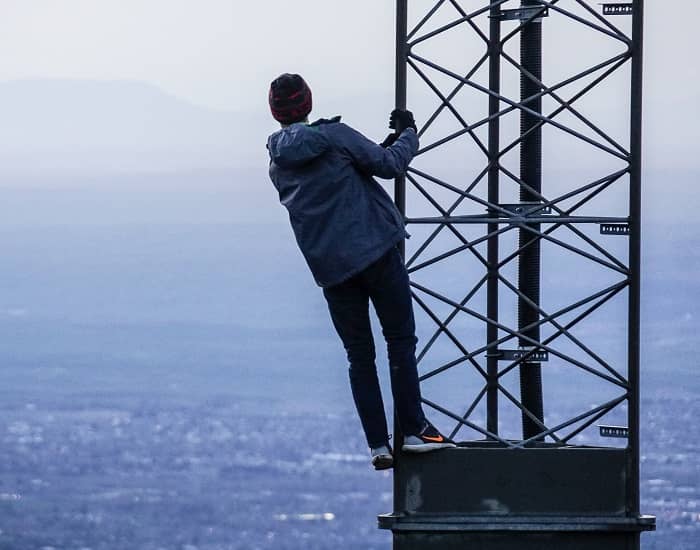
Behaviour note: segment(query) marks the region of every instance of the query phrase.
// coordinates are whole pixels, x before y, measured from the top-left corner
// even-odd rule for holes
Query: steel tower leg
[[[540,240],[535,238],[533,231],[540,231],[540,223],[530,223],[530,230],[523,228],[519,230],[519,246],[521,250],[519,258],[518,288],[523,295],[518,301],[518,328],[527,339],[520,338],[520,347],[532,347],[532,340],[540,342],[540,333],[539,324],[523,331],[523,327],[538,323],[539,313],[533,304],[540,305],[540,272],[541,268],[540,247]],[[521,135],[525,136],[520,145],[520,178],[530,189],[521,186],[520,195],[521,202],[539,202],[542,189],[541,167],[542,163],[542,150],[541,127],[537,126],[539,121],[538,116],[521,110]],[[526,100],[542,91],[539,83],[533,81],[533,77],[541,83],[542,71],[542,25],[540,17],[525,23],[521,33],[521,65],[531,76],[522,72],[520,79],[522,104],[538,114],[542,113],[542,97]],[[521,402],[523,406],[542,422],[544,418],[542,390],[541,363],[527,360],[520,365]],[[522,413],[523,439],[529,439],[542,431],[536,421]],[[523,6],[538,6],[538,2],[534,0],[524,0]]]
[[[487,227],[487,234],[491,235],[487,242],[488,279],[487,284],[487,316],[492,322],[486,325],[487,346],[498,340],[498,329],[495,323],[499,317],[499,291],[498,286],[499,238],[496,233],[499,228],[498,223],[489,223]],[[489,122],[488,135],[489,168],[488,173],[488,203],[499,204],[500,118],[493,115],[498,113],[500,105],[498,98],[492,95],[489,99],[489,116],[495,117]],[[500,9],[499,5],[493,5],[490,10],[489,63],[489,89],[500,94],[500,46],[501,24],[499,17]],[[495,345],[487,355],[487,429],[490,433],[498,434],[498,353]],[[490,216],[497,219],[497,213],[491,211]]]
[[[630,143],[631,160],[630,165],[630,230],[629,253],[630,273],[628,334],[628,363],[630,390],[628,413],[629,438],[628,443],[629,462],[628,466],[630,490],[628,502],[628,512],[638,516],[640,509],[640,496],[639,492],[640,470],[639,458],[640,450],[639,434],[640,418],[639,390],[640,386],[640,300],[641,238],[641,222],[642,112],[643,26],[644,0],[635,0],[633,7],[634,11],[632,37],[633,41],[632,64]]]
[[[406,61],[407,47],[406,43],[407,27],[407,20],[408,0],[397,0],[396,37],[396,64],[395,87],[395,107],[398,109],[406,109],[407,85],[407,66]],[[396,178],[395,183],[394,200],[401,214],[405,216],[406,198],[406,193],[405,176],[401,175]],[[402,239],[399,244],[400,249],[403,255],[405,252],[405,243]]]
[[[405,109],[407,93],[407,66],[406,61],[407,47],[406,43],[407,37],[408,0],[397,0],[396,23],[396,42],[395,105],[396,109]],[[394,192],[394,201],[401,214],[405,217],[406,211],[406,180],[405,175],[400,175],[395,179]],[[401,461],[401,455],[400,451],[403,436],[401,432],[395,407],[394,410],[393,432],[394,436],[394,467],[398,468]],[[395,500],[398,491],[400,482],[395,475],[393,481],[393,491]],[[405,256],[405,241],[401,240],[398,246],[402,256]]]

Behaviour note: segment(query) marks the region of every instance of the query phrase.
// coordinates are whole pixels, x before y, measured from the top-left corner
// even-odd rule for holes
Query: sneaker
[[[376,470],[382,470],[391,468],[393,465],[393,458],[391,450],[388,445],[382,445],[382,446],[370,449],[371,457],[371,462],[375,469]]]
[[[407,452],[418,453],[427,452],[439,449],[456,447],[455,443],[441,434],[433,425],[426,421],[426,425],[420,434],[416,435],[411,435],[405,436],[402,450]]]

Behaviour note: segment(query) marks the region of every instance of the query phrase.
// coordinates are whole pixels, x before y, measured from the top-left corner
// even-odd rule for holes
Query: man
[[[393,462],[386,419],[375,364],[375,353],[368,308],[371,299],[380,321],[387,344],[393,397],[399,425],[404,436],[402,451],[421,452],[455,446],[426,420],[422,409],[415,355],[416,337],[408,275],[397,245],[406,237],[403,218],[388,195],[372,177],[392,178],[405,172],[419,146],[415,123],[409,111],[393,111],[390,124],[396,131],[379,146],[336,118],[307,122],[313,104],[311,90],[300,75],[283,74],[272,82],[268,101],[273,116],[283,128],[269,137],[267,146],[270,156],[270,176],[279,194],[280,201],[287,209],[297,242],[318,285],[322,287],[334,325],[344,345],[350,365],[349,372],[352,393],[370,450],[372,463],[376,469],[390,468]]]

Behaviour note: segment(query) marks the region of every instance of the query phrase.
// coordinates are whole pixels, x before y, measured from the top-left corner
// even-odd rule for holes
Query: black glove
[[[396,132],[400,134],[404,129],[411,128],[417,132],[416,124],[412,112],[408,110],[395,109],[391,112],[389,127],[396,130]]]
[[[384,148],[390,147],[398,139],[399,135],[398,133],[390,133],[380,144],[380,146]]]

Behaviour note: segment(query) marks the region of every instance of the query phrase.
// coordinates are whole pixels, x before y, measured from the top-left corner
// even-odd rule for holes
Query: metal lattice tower
[[[380,526],[393,530],[395,549],[511,548],[528,549],[554,543],[557,548],[639,548],[639,532],[654,529],[655,518],[639,515],[639,451],[641,119],[643,1],[603,5],[581,0],[523,0],[522,6],[508,0],[397,0],[396,107],[423,105],[433,105],[430,112],[416,112],[422,148],[405,177],[396,180],[395,199],[413,235],[404,254],[412,283],[420,342],[418,357],[424,403],[434,423],[460,441],[460,447],[420,456],[398,455],[395,470],[394,512],[380,517]]]

